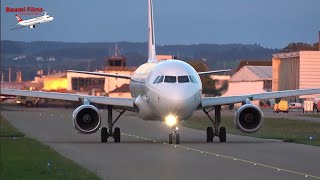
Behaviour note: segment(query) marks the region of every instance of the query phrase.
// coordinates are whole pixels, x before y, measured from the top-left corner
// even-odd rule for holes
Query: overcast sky
[[[154,0],[155,32],[157,44],[184,44],[215,43],[219,44],[236,43],[251,44],[256,43],[268,48],[282,48],[290,42],[302,42],[313,43],[317,41],[317,33],[320,29],[320,0]],[[141,42],[147,41],[147,0],[27,0],[1,0],[1,40],[35,41],[93,42],[113,42],[118,41]],[[24,28],[12,31],[9,30],[11,26],[17,23],[14,13],[6,13],[4,8],[8,7],[22,7],[26,6],[41,7],[56,19],[52,22],[40,25],[35,29]],[[24,20],[32,16],[21,16]]]

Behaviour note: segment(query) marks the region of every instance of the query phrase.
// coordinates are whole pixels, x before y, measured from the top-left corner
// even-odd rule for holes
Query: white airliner
[[[30,19],[24,20],[16,14],[17,15],[15,15],[18,21],[18,24],[16,25],[20,26],[15,28],[9,29],[12,30],[13,30],[21,28],[28,27],[32,29],[36,27],[36,24],[46,23],[52,21],[54,18],[51,16],[47,14],[47,12],[45,12],[45,14],[42,16],[37,17]]]
[[[130,79],[130,91],[133,98],[118,98],[61,93],[5,89],[1,89],[1,94],[7,95],[26,96],[74,101],[80,101],[84,103],[73,111],[73,123],[76,130],[81,133],[87,134],[94,133],[100,129],[101,122],[101,118],[99,110],[91,104],[100,104],[107,105],[108,113],[108,127],[101,128],[101,142],[107,142],[108,138],[113,137],[114,142],[120,142],[121,135],[119,127],[114,127],[115,124],[125,111],[133,111],[141,118],[145,120],[164,120],[173,131],[169,135],[169,143],[180,144],[180,137],[177,131],[177,125],[180,120],[186,120],[192,115],[194,111],[202,109],[211,121],[213,126],[207,128],[207,142],[212,142],[215,135],[223,142],[226,142],[226,131],[225,127],[220,127],[221,119],[221,106],[237,103],[243,104],[235,113],[234,123],[237,128],[250,134],[257,131],[262,127],[264,115],[260,108],[250,103],[252,100],[256,100],[314,94],[320,94],[320,89],[315,89],[293,90],[272,92],[224,97],[202,97],[202,84],[199,76],[213,73],[229,71],[225,70],[202,72],[198,72],[190,65],[180,60],[157,61],[156,57],[154,32],[152,0],[148,0],[148,22],[149,38],[148,49],[149,47],[148,61],[137,69],[132,76],[126,75],[111,74],[95,72],[77,71],[69,70],[72,72],[116,78]],[[120,113],[114,120],[112,114],[113,110],[118,110]],[[214,118],[208,113],[214,108],[215,114]]]

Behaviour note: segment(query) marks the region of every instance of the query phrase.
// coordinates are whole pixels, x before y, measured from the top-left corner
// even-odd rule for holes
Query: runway
[[[155,180],[172,179],[262,179],[268,180],[273,179],[320,179],[320,148],[306,145],[301,145],[273,140],[268,140],[227,134],[227,143],[218,143],[216,137],[214,143],[205,143],[205,132],[188,128],[180,127],[181,145],[170,145],[166,143],[170,129],[161,122],[144,121],[130,114],[122,116],[116,125],[121,128],[122,136],[121,143],[117,144],[112,142],[104,144],[100,143],[100,132],[89,135],[76,134],[71,119],[73,109],[55,108],[26,108],[11,106],[2,108],[1,114],[14,125],[29,136],[37,139],[53,148],[61,154],[96,173],[104,179],[112,180],[121,179],[151,179]],[[102,110],[102,118],[106,119],[107,115],[106,110]],[[102,125],[107,125],[105,120]]]

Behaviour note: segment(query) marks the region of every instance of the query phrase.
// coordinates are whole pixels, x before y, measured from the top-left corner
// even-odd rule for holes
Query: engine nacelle
[[[35,29],[35,25],[30,25],[29,28],[33,29],[34,27]]]
[[[74,110],[73,115],[73,121],[75,129],[81,132],[82,133],[93,133],[97,131],[100,127],[101,123],[101,117],[99,112],[97,108],[91,105],[82,105],[80,106]]]
[[[257,131],[262,127],[264,116],[262,110],[258,107],[252,104],[246,104],[242,106],[235,112],[235,114],[234,123],[235,127],[247,133],[253,133]]]

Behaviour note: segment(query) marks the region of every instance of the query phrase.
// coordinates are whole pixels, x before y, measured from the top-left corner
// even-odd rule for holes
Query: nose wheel
[[[180,136],[177,132],[177,127],[172,127],[172,133],[169,134],[169,142],[167,143],[172,144],[173,144],[174,140],[175,142],[175,144],[180,144]]]

